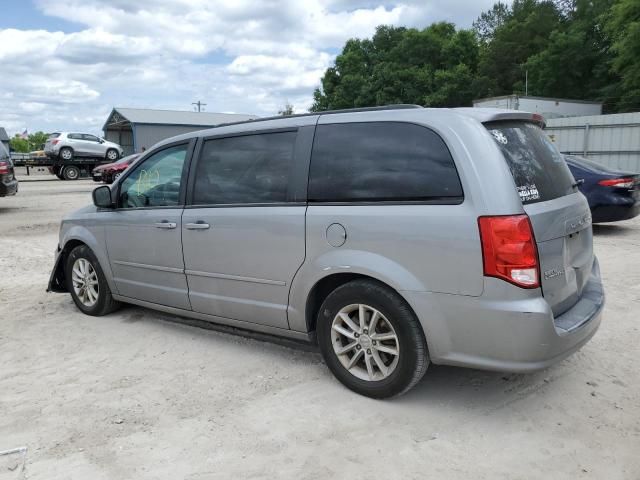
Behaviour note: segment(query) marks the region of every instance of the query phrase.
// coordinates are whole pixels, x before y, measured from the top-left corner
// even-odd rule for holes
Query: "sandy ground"
[[[0,451],[26,445],[24,472],[18,454],[0,457],[0,479],[179,479],[286,478],[307,479],[352,478],[525,479],[640,479],[640,219],[597,228],[595,241],[608,297],[604,323],[595,338],[574,356],[547,370],[531,375],[502,374],[455,368],[432,366],[422,382],[406,396],[390,401],[375,401],[352,394],[333,379],[317,353],[182,324],[174,317],[131,306],[101,319],[82,315],[67,295],[45,293],[61,215],[90,202],[91,181],[63,181],[22,182],[18,196],[0,200]]]

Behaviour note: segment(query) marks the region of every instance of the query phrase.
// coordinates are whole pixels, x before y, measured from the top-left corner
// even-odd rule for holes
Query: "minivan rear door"
[[[285,329],[289,329],[287,315],[289,289],[293,278],[305,258],[305,219],[306,205],[300,195],[295,193],[294,170],[304,162],[295,162],[301,153],[298,130],[294,128],[275,131],[251,132],[205,138],[192,171],[191,204],[185,208],[182,219],[182,235],[185,270],[189,287],[189,296],[193,311],[240,321]]]
[[[586,198],[578,191],[573,177],[563,157],[548,137],[536,123],[524,121],[500,121],[485,124],[501,150],[511,172],[525,211],[530,218],[536,239],[540,263],[541,287],[544,296],[556,317],[569,309],[578,301],[591,272],[593,261],[591,214]]]

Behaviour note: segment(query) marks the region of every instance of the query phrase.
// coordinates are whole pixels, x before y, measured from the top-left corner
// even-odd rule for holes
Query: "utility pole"
[[[197,102],[192,102],[192,106],[193,105],[197,106],[197,111],[200,112],[201,112],[202,108],[203,107],[207,105],[206,103],[202,103],[199,99]]]

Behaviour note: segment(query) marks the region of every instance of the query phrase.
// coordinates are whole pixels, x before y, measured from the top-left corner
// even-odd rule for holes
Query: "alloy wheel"
[[[82,304],[87,307],[92,307],[98,301],[99,295],[99,283],[97,273],[91,263],[86,258],[78,258],[74,263],[72,269],[72,282],[74,291],[77,297]]]
[[[400,353],[400,347],[397,335],[391,323],[380,311],[368,305],[362,304],[352,304],[342,308],[334,318],[331,328],[331,339],[334,352],[344,368],[357,378],[367,381],[380,381],[390,376],[397,367]]]

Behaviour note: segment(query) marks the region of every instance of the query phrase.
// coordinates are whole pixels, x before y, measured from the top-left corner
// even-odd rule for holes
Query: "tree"
[[[39,131],[28,135],[28,139],[29,147],[30,151],[38,150],[42,150],[46,141],[47,141],[49,135],[41,131]]]
[[[640,109],[640,2],[636,0],[618,0],[612,8],[605,27],[606,31],[612,40],[612,50],[615,55],[611,63],[612,70],[620,76],[621,94],[616,106],[618,111],[632,111]]]
[[[509,9],[508,5],[499,1],[488,11],[481,13],[480,17],[472,24],[473,28],[481,42],[486,43],[492,39],[496,30],[504,24],[511,14],[511,10]]]
[[[17,133],[13,138],[10,139],[10,148],[14,151],[20,153],[26,153],[30,152],[30,149],[28,140],[20,137]]]
[[[278,115],[283,116],[290,116],[294,114],[294,106],[292,105],[287,101],[282,109],[278,111]]]
[[[449,105],[447,106],[470,105],[473,97],[470,88],[474,74],[477,68],[479,48],[475,33],[469,30],[458,30],[451,23],[439,22],[421,30],[387,26],[379,26],[371,39],[352,39],[347,41],[342,51],[336,58],[335,65],[327,69],[321,80],[321,88],[315,90],[312,111],[403,103]],[[455,82],[455,86],[446,83]],[[456,92],[456,86],[462,87]]]
[[[524,91],[525,70],[524,65],[531,56],[539,53],[545,49],[548,43],[551,33],[559,28],[562,18],[559,11],[551,1],[525,0],[514,0],[508,15],[495,30],[482,49],[478,71],[480,76],[485,77],[490,81],[489,91],[483,93],[490,95],[501,95]]]

